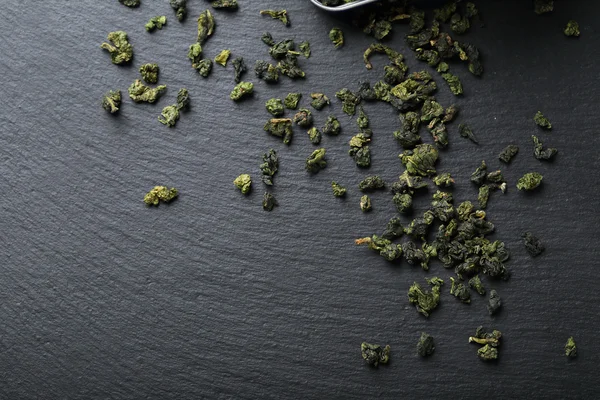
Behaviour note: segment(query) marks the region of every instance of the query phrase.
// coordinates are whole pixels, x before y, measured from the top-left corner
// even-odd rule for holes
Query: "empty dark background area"
[[[554,13],[536,16],[530,1],[477,1],[485,26],[477,22],[464,39],[480,47],[486,68],[482,79],[474,78],[461,63],[450,67],[463,80],[465,95],[456,99],[440,79],[437,98],[443,105],[458,104],[462,113],[449,129],[451,145],[442,152],[438,170],[453,173],[455,203],[475,199],[478,191],[467,178],[484,158],[492,170],[501,167],[510,185],[507,194],[493,193],[487,212],[497,228],[493,238],[503,240],[510,249],[512,278],[507,282],[485,281],[487,289],[496,288],[505,302],[502,312],[491,319],[485,307],[486,299],[475,294],[469,306],[449,296],[449,272],[436,260],[428,273],[405,263],[390,264],[366,248],[354,246],[353,239],[380,232],[388,219],[396,214],[389,192],[374,193],[372,213],[360,212],[357,184],[365,175],[378,174],[391,183],[403,171],[392,132],[400,128],[396,112],[384,104],[366,104],[374,132],[372,168],[360,171],[347,154],[349,138],[356,132],[354,119],[344,115],[333,93],[345,86],[355,89],[359,80],[377,81],[387,60],[377,55],[372,71],[365,70],[361,54],[373,40],[351,26],[349,15],[326,14],[304,0],[243,1],[238,12],[214,11],[218,29],[203,48],[209,58],[227,47],[251,67],[256,59],[270,59],[260,37],[266,29],[277,39],[309,40],[314,54],[301,62],[308,78],[268,86],[249,71],[244,78],[255,83],[254,97],[235,104],[228,97],[234,85],[232,68],[215,65],[211,77],[203,80],[189,65],[186,48],[195,41],[196,16],[210,5],[207,1],[189,0],[189,19],[179,24],[167,2],[143,0],[140,9],[129,9],[114,1],[3,2],[4,17],[0,63],[3,73],[0,133],[0,240],[0,399],[330,398],[334,399],[395,398],[594,398],[600,390],[596,367],[599,363],[597,273],[599,134],[597,49],[600,2],[556,0]],[[290,147],[261,131],[268,116],[263,102],[291,91],[302,91],[307,106],[310,92],[321,91],[333,99],[330,108],[314,113],[317,127],[332,113],[342,120],[342,135],[322,138],[329,166],[314,176],[304,172],[304,161],[314,148],[303,129],[296,128]],[[167,92],[156,105],[134,104],[125,93],[144,62],[158,62]],[[447,280],[440,307],[427,319],[417,313],[405,297],[411,282],[437,275]],[[261,209],[260,157],[271,147],[279,151],[281,162],[273,192],[281,205],[269,214]],[[481,363],[467,339],[480,324],[504,332],[498,363]],[[98,45],[114,30],[127,30],[135,53],[131,66],[116,67]],[[156,121],[162,107],[174,102],[179,87],[189,88],[192,105],[172,130]],[[369,368],[360,357],[361,341],[392,345],[391,364],[377,369]],[[178,187],[181,198],[169,205],[148,209],[141,199],[155,184]],[[405,25],[397,24],[388,44],[404,54],[411,71],[426,69],[404,45]],[[121,113],[112,117],[99,106],[103,92],[119,88],[125,94]],[[536,259],[527,256],[519,237],[527,229],[542,238],[548,250]],[[535,194],[517,192],[515,181],[529,170],[544,174],[544,184]],[[532,156],[531,134],[560,151],[553,163],[540,162]],[[425,361],[416,355],[415,345],[422,330],[435,337],[436,353]],[[292,22],[290,29],[258,12],[265,8],[287,8]],[[231,182],[241,172],[254,176],[254,191],[244,198]],[[161,31],[146,34],[143,24],[154,15],[167,15],[169,24]],[[522,148],[510,165],[500,164],[496,155],[511,142]],[[346,45],[335,51],[327,36],[334,25],[344,29]],[[554,125],[552,132],[540,132],[531,119],[541,109]],[[458,136],[457,124],[469,123],[480,142],[478,146]],[[569,18],[580,22],[581,38],[566,38],[561,31]],[[563,343],[573,334],[580,352],[574,361],[564,357]],[[350,188],[346,200],[332,197],[330,185],[333,179]],[[427,207],[431,190],[416,203],[417,213]]]

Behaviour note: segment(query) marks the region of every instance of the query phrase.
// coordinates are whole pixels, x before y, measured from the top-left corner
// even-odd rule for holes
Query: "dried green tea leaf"
[[[535,114],[534,118],[534,122],[539,126],[544,129],[549,130],[551,130],[552,126],[552,125],[548,119],[539,111]]]
[[[452,283],[450,294],[454,296],[462,302],[468,304],[470,303],[470,292],[467,286],[466,286],[462,283],[457,283],[453,277],[450,278],[450,279]]]
[[[545,247],[539,238],[538,238],[529,232],[525,232],[522,236],[524,243],[526,251],[531,255],[529,256],[535,257],[541,254],[545,249]]]
[[[361,345],[361,352],[362,356],[366,363],[376,368],[380,364],[387,364],[389,360],[390,352],[390,347],[391,346],[387,345],[383,348],[376,344],[371,344],[364,342]]]
[[[573,337],[571,335],[567,341],[565,345],[565,354],[567,357],[574,358],[577,356],[577,347]]]
[[[274,46],[275,44],[275,42],[272,36],[269,32],[265,32],[262,36],[261,39],[266,45],[270,46]]]
[[[372,208],[372,203],[370,197],[367,195],[363,195],[362,197],[361,195],[359,206],[360,204],[360,208],[363,212],[367,212],[371,210]]]
[[[202,59],[202,51],[203,53],[202,47],[199,43],[195,43],[191,45],[190,45],[188,49],[187,57],[192,61],[192,67],[196,69],[197,67],[197,63],[201,61]]]
[[[166,85],[160,85],[154,88],[145,85],[139,79],[132,83],[128,89],[129,95],[132,100],[137,103],[142,102],[154,103],[162,94],[166,89]]]
[[[214,32],[215,27],[215,23],[214,18],[209,10],[206,10],[200,14],[197,21],[198,26],[197,31],[197,42],[202,46],[206,41]],[[182,1],[182,0],[171,0],[171,4],[173,7],[173,2]],[[185,4],[185,1],[182,2]]]
[[[569,37],[578,37],[580,36],[580,32],[579,25],[576,21],[572,20],[569,20],[564,30],[564,34]]]
[[[362,192],[372,191],[385,188],[385,183],[381,177],[377,175],[372,175],[365,178],[358,184],[359,190],[364,191]]]
[[[304,41],[299,44],[299,49],[303,56],[307,58],[309,58],[311,54],[311,51],[310,44],[308,41]]]
[[[425,15],[424,11],[423,11],[415,9],[410,13],[410,22],[409,24],[411,33],[416,33],[422,30],[425,26]]]
[[[477,328],[475,335],[469,338],[469,343],[477,343],[483,345],[478,351],[478,356],[482,359],[487,361],[499,358],[498,357],[498,352],[497,347],[500,345],[499,340],[503,334],[499,331],[494,329],[490,334],[485,332],[482,326]]]
[[[493,315],[497,313],[501,307],[502,304],[501,299],[496,290],[492,289],[490,292],[487,309],[490,315]]]
[[[238,101],[246,97],[250,96],[253,92],[253,87],[254,87],[253,83],[249,82],[240,82],[235,86],[230,95],[230,98],[235,101]]]
[[[425,291],[418,283],[414,282],[409,289],[408,294],[408,299],[411,304],[415,304],[417,311],[427,317],[439,304],[441,287],[444,283],[444,281],[436,276],[430,279],[426,279],[428,283],[432,286],[431,292]]]
[[[411,148],[415,146],[421,142],[421,138],[419,134],[418,135],[421,120],[419,114],[412,111],[408,111],[408,112],[398,115],[402,123],[402,129],[398,131],[393,132],[394,137],[399,142],[402,147],[407,148]]]
[[[238,8],[238,5],[237,0],[216,0],[211,2],[211,4],[213,8],[218,9],[227,9],[234,10]]]
[[[364,111],[363,107],[359,105],[359,111],[357,119],[357,124],[359,128],[359,129],[364,130],[368,128],[369,126],[369,121],[368,117]]]
[[[128,7],[133,8],[138,7],[140,4],[140,0],[119,0],[120,3]]]
[[[281,99],[274,98],[270,98],[265,104],[266,110],[274,116],[280,116],[284,114],[284,107],[282,102]]]
[[[159,122],[170,127],[174,127],[180,116],[179,110],[176,105],[165,106],[162,111],[161,116],[158,117]]]
[[[128,41],[127,33],[123,31],[116,31],[109,33],[107,38],[110,43],[103,42],[100,46],[101,48],[108,51],[110,54],[112,63],[119,65],[125,64],[131,61],[133,54],[133,47]]]
[[[260,13],[262,15],[266,15],[270,16],[274,19],[277,19],[281,21],[285,26],[289,26],[290,25],[290,21],[288,17],[287,10],[261,10]]]
[[[155,84],[158,82],[159,68],[158,64],[148,63],[140,66],[139,72],[142,76],[142,79],[148,83]]]
[[[390,60],[391,63],[397,66],[403,66],[403,55],[387,46],[380,43],[374,43],[369,46],[365,51],[363,55],[363,60],[365,63],[367,69],[372,69],[372,65],[369,60],[369,59],[373,53],[379,53],[386,54]]]
[[[487,176],[487,165],[484,160],[483,160],[478,168],[472,173],[470,178],[471,182],[472,182],[478,185],[482,185],[484,182]]]
[[[433,183],[437,186],[444,187],[448,187],[452,186],[455,182],[450,173],[442,173],[432,178]]]
[[[325,106],[330,104],[330,100],[329,99],[325,94],[321,93],[311,93],[311,98],[313,99],[311,102],[311,106],[317,110],[322,110]]]
[[[174,188],[169,189],[168,187],[164,186],[155,186],[152,190],[147,193],[144,198],[144,202],[148,205],[158,206],[160,202],[169,203],[178,196],[178,190]]]
[[[507,145],[509,146],[505,147],[499,155],[499,159],[503,162],[505,163],[509,163],[512,159],[518,153],[519,149],[520,148],[516,145]]]
[[[262,180],[264,184],[269,186],[273,185],[273,177],[278,170],[279,161],[277,153],[274,149],[269,149],[269,151],[263,155],[263,163],[259,167],[262,173]]]
[[[187,0],[170,0],[170,4],[171,8],[175,11],[177,19],[181,22],[182,21],[186,18],[187,14]]]
[[[447,22],[456,11],[456,2],[454,1],[450,1],[440,8],[436,9],[433,10],[434,19],[441,22]]]
[[[233,182],[233,184],[240,190],[242,194],[247,194],[250,192],[252,183],[251,176],[248,174],[240,174]]]
[[[265,125],[263,129],[267,132],[274,136],[283,138],[283,144],[290,144],[291,140],[293,136],[292,124],[292,120],[288,118],[275,118],[268,121]]]
[[[308,127],[312,125],[313,121],[313,119],[311,111],[305,108],[301,108],[294,116],[293,122],[294,121],[299,126],[304,127]]]
[[[542,143],[536,136],[532,135],[532,139],[534,143],[534,155],[536,159],[543,160],[550,160],[557,154],[558,150],[555,148],[549,148],[551,147],[544,148]]]
[[[486,209],[489,198],[490,192],[490,186],[488,185],[483,185],[479,187],[478,198],[479,207],[482,209]]]
[[[331,184],[332,188],[333,194],[335,197],[343,197],[346,195],[347,189],[336,182],[334,181],[333,180]]]
[[[416,49],[416,53],[415,55],[418,60],[426,62],[429,66],[434,67],[436,67],[439,63],[440,65],[441,60],[440,56],[438,52],[434,50],[429,50],[423,49],[419,48],[421,49]]]
[[[460,35],[466,33],[470,28],[470,22],[468,16],[461,16],[458,12],[452,15],[450,20],[451,30],[455,33]]]
[[[536,14],[541,14],[553,11],[553,0],[534,0],[534,10]]]
[[[267,62],[260,60],[258,60],[255,65],[254,69],[256,76],[260,79],[264,80],[265,82],[269,82],[273,83],[278,81],[279,77],[279,72],[277,68],[273,65]]]
[[[404,228],[401,219],[398,217],[392,217],[388,222],[384,231],[381,237],[387,240],[392,240],[401,237],[404,233]]]
[[[324,148],[320,148],[313,151],[306,161],[306,170],[310,172],[315,173],[326,167],[327,163],[325,159],[326,149]]]
[[[336,117],[332,115],[329,115],[324,126],[322,130],[323,133],[329,135],[338,135],[341,131],[341,125]]]
[[[314,127],[313,127],[309,129],[307,133],[309,137],[309,139],[311,143],[316,145],[320,144],[322,137],[322,135],[318,128]]]
[[[214,59],[214,62],[225,67],[230,56],[231,52],[229,49],[224,49],[226,50],[222,50]]]
[[[428,122],[443,115],[444,115],[444,108],[436,101],[432,99],[428,99],[424,101],[421,110],[421,122]]]
[[[469,286],[474,289],[477,293],[481,295],[485,295],[486,292],[484,287],[479,276],[480,275],[474,275],[468,282]]]
[[[168,106],[164,108],[161,115],[158,119],[161,123],[170,127],[174,127],[180,116],[180,111],[186,108],[189,104],[189,93],[187,89],[183,88],[179,90],[176,104]]]
[[[268,192],[265,192],[263,198],[262,204],[263,208],[263,210],[268,211],[272,211],[275,206],[278,206],[278,204],[272,193]]]
[[[294,58],[300,55],[301,53],[295,50],[295,42],[290,39],[285,39],[276,43],[269,49],[269,53],[273,58],[277,60],[284,59],[288,57],[290,58]]]
[[[413,198],[411,193],[395,193],[392,200],[395,205],[398,212],[403,213],[407,213],[412,207]]]
[[[152,18],[145,24],[145,27],[146,31],[151,32],[155,31],[157,29],[161,30],[164,25],[166,25],[167,21],[167,17],[165,16],[156,16]]]
[[[289,57],[285,59],[278,62],[277,67],[278,71],[282,74],[292,79],[303,78],[306,76],[305,72],[299,67],[297,59],[293,57]]]
[[[518,190],[532,190],[538,187],[541,183],[543,179],[542,175],[536,172],[531,172],[526,174],[518,180],[517,185]]]
[[[435,348],[433,337],[424,332],[423,331],[417,344],[417,352],[419,356],[424,357],[430,356],[434,352]]]
[[[289,93],[284,100],[284,104],[285,108],[292,110],[296,110],[298,107],[299,102],[302,98],[302,94],[300,93]]]
[[[329,34],[329,38],[336,48],[343,46],[344,42],[344,38],[343,31],[339,28],[335,27],[330,30]]]
[[[370,24],[367,25],[363,30],[363,32],[374,37],[376,40],[381,40],[387,36],[392,30],[392,26],[391,22],[384,19],[377,20],[373,19]]]
[[[452,93],[457,96],[463,94],[463,88],[460,80],[459,77],[450,73],[442,73],[442,78],[445,80],[449,87]]]
[[[246,65],[245,65],[243,57],[238,57],[232,60],[232,64],[234,69],[234,81],[238,84],[241,80],[242,75],[247,71]]]
[[[121,103],[122,97],[120,90],[110,90],[103,95],[102,102],[102,107],[107,111],[111,113],[115,113],[119,111]]]
[[[466,124],[459,124],[459,133],[461,137],[466,138],[472,141],[473,143],[478,144],[478,142],[471,128]]]
[[[360,133],[351,138],[350,143],[349,141],[350,147],[349,154],[354,160],[359,167],[366,167],[370,166],[371,158],[370,153],[370,149],[368,145],[370,141],[370,134]]]
[[[473,204],[469,201],[465,201],[458,206],[456,210],[457,214],[458,217],[460,221],[467,221],[470,217],[474,210],[474,208]]]
[[[433,146],[429,144],[420,144],[415,147],[414,150],[407,150],[399,156],[402,162],[406,167],[407,172],[411,175],[430,176],[436,173],[435,167],[438,157],[438,150]]]
[[[349,115],[355,115],[355,111],[356,107],[360,102],[360,98],[348,89],[347,88],[343,88],[334,95],[342,102],[344,112]]]

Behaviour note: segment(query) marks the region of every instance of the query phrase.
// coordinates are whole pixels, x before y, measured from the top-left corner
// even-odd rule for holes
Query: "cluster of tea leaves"
[[[426,287],[415,281],[408,289],[408,300],[423,317],[428,317],[439,304],[443,289],[462,303],[470,304],[472,291],[481,296],[487,295],[486,287],[511,277],[506,264],[510,256],[503,241],[487,239],[496,228],[484,211],[493,192],[505,193],[510,186],[523,190],[535,190],[542,182],[543,176],[535,170],[527,173],[517,182],[507,183],[501,170],[490,171],[485,161],[475,160],[471,180],[478,188],[478,198],[455,205],[452,187],[455,182],[450,171],[437,171],[437,163],[449,144],[449,129],[456,129],[460,136],[478,145],[479,141],[468,123],[454,128],[452,123],[459,111],[457,104],[441,105],[435,97],[441,80],[455,96],[463,95],[463,86],[459,78],[450,72],[450,66],[459,68],[462,62],[473,75],[481,76],[484,71],[479,49],[458,37],[465,35],[480,16],[474,3],[453,1],[427,15],[423,10],[406,6],[404,1],[387,0],[362,9],[354,15],[354,25],[375,40],[364,52],[363,59],[366,68],[380,71],[380,79],[373,83],[366,80],[338,90],[334,95],[347,115],[356,117],[356,134],[350,138],[348,153],[358,168],[370,168],[372,160],[369,144],[375,139],[363,103],[384,103],[398,114],[401,125],[392,135],[403,149],[399,157],[402,167],[395,182],[386,182],[377,175],[368,176],[359,184],[358,191],[388,190],[397,212],[380,232],[356,240],[356,244],[365,245],[393,264],[404,262],[428,270],[431,262],[436,259],[455,274],[448,283],[437,277],[426,279]],[[336,115],[328,114],[322,127],[315,126],[314,114],[328,109],[331,101],[327,94],[316,91],[312,93],[290,93],[285,99],[273,98],[266,101],[264,131],[288,144],[292,141],[295,129],[302,129],[311,143],[319,146],[324,136],[339,135],[342,128]],[[255,78],[274,84],[283,79],[306,79],[301,63],[310,61],[311,50],[309,41],[298,43],[288,38],[275,38],[268,31],[260,37],[271,60],[257,60],[254,65]],[[205,56],[204,45],[214,32],[218,21],[208,8],[198,16],[196,41],[190,45],[187,55],[194,69],[204,78],[209,78],[213,66],[213,60]],[[133,49],[124,31],[109,33],[108,41],[100,46],[109,52],[113,63],[120,65],[132,62]],[[247,69],[243,57],[232,59],[234,85],[230,97],[238,102],[253,94],[254,83],[241,80]],[[136,80],[128,90],[133,102],[156,102],[166,88],[165,84],[153,87]],[[188,90],[180,89],[176,104],[165,107],[158,120],[172,128],[189,104]],[[271,149],[261,157],[262,183],[268,188],[272,187],[280,164],[277,152]],[[497,359],[498,331],[488,334],[480,327],[472,341],[485,345],[478,353],[482,359]],[[362,343],[363,357],[372,365],[388,362],[389,347]],[[326,148],[319,147],[306,158],[306,170],[313,174],[327,167]],[[176,189],[158,186],[146,195],[145,202],[150,205],[171,201],[178,193]],[[532,135],[533,155],[541,161],[551,161],[559,150],[544,145],[537,136]],[[428,208],[421,214],[411,218],[414,201],[431,186],[435,189]],[[109,90],[103,98],[102,105],[108,112],[117,113],[122,101],[120,90]],[[538,238],[528,232],[522,234],[526,249],[533,256],[539,255],[545,247]],[[389,46],[383,43],[397,25],[408,32],[405,45]],[[145,83],[156,84],[159,78],[159,67],[155,64],[142,64],[140,72]],[[410,49],[420,61],[428,65],[424,70],[411,71],[399,49]],[[286,10],[263,10],[259,14],[279,21],[289,28],[292,21]],[[241,173],[233,182],[243,195],[250,192],[253,182],[250,173]],[[433,337],[423,333],[417,347],[419,355],[428,356],[434,352]],[[489,291],[488,310],[490,315],[497,313],[502,305],[501,296],[493,289]],[[498,157],[501,162],[510,163],[519,152],[519,145],[508,144]],[[333,51],[343,51],[343,33],[338,27],[329,31]],[[266,190],[261,204],[266,211],[272,211],[278,204],[271,192]],[[170,0],[180,22],[187,14],[185,0]],[[146,27],[149,33],[166,25],[166,16],[152,17]],[[532,119],[542,130],[549,131],[553,124],[539,111]],[[212,1],[212,8],[238,10],[237,0]],[[214,55],[214,63],[227,67],[231,49],[225,49]],[[332,190],[335,197],[344,198],[349,189],[334,180]],[[553,2],[535,0],[536,12],[552,12]],[[361,196],[360,207],[365,213],[373,207],[370,197],[366,193]],[[388,61],[387,65],[373,65],[371,58],[373,54],[384,54]],[[349,1],[322,0],[324,4],[335,6]],[[298,107],[303,99],[311,98],[310,107]],[[569,21],[569,33],[575,33],[575,25]],[[421,138],[421,130],[429,132],[429,138]],[[127,6],[138,6],[140,2],[130,2]]]

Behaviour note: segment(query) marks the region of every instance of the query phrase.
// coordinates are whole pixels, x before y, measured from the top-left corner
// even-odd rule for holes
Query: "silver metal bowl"
[[[311,0],[311,2],[320,8],[329,11],[343,11],[359,7],[368,4],[373,3],[380,0],[358,0],[342,5],[334,7],[325,6],[317,0]]]

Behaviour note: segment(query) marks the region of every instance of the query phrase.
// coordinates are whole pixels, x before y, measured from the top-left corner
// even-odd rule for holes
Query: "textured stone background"
[[[359,79],[378,80],[386,60],[376,56],[372,72],[362,66],[361,52],[373,41],[351,27],[348,16],[323,13],[306,0],[242,1],[239,12],[215,12],[218,28],[204,48],[210,58],[226,47],[249,63],[269,57],[260,36],[267,29],[278,39],[310,40],[314,56],[302,62],[308,79],[294,82],[286,78],[274,87],[247,75],[256,84],[254,98],[236,105],[227,96],[234,85],[232,68],[216,66],[209,80],[197,76],[186,58],[187,46],[195,40],[195,18],[209,3],[190,0],[190,18],[180,25],[166,1],[144,0],[141,8],[131,10],[114,1],[3,1],[3,32],[0,42],[3,105],[0,109],[0,244],[0,398],[7,399],[212,399],[519,398],[595,398],[599,394],[598,290],[598,134],[598,2],[557,0],[554,14],[536,17],[529,1],[479,1],[486,27],[475,26],[467,38],[482,49],[486,71],[482,79],[473,78],[462,64],[452,67],[465,84],[465,97],[456,100],[441,81],[438,99],[445,105],[455,102],[462,107],[459,121],[471,124],[480,142],[479,147],[457,136],[457,122],[450,127],[451,145],[442,155],[439,170],[452,172],[456,179],[455,202],[474,199],[477,192],[467,178],[483,158],[493,169],[501,167],[511,186],[507,195],[493,194],[487,213],[498,229],[494,237],[505,241],[512,252],[510,282],[485,282],[501,294],[505,307],[497,317],[489,318],[484,299],[475,295],[471,305],[462,305],[445,290],[440,307],[426,320],[405,299],[409,285],[430,275],[451,276],[437,261],[428,273],[406,264],[390,265],[375,254],[353,245],[354,238],[379,232],[395,211],[389,193],[374,193],[372,214],[360,213],[356,183],[373,172],[392,182],[402,170],[392,132],[400,127],[395,112],[384,104],[366,104],[374,132],[372,168],[359,171],[347,155],[347,142],[355,130],[354,120],[342,113],[339,101],[314,116],[319,127],[330,112],[342,120],[343,135],[322,139],[328,153],[329,167],[312,177],[304,171],[304,161],[314,147],[299,128],[290,147],[263,133],[266,100],[295,90],[307,94],[320,90],[331,96],[344,85],[354,89]],[[125,92],[143,62],[158,62],[168,93],[155,105],[133,104],[126,95],[120,115],[109,116],[98,104],[104,91],[118,87]],[[273,190],[281,206],[271,213],[262,211],[258,164],[270,146],[278,150],[282,162]],[[498,363],[481,363],[467,338],[479,324],[500,329],[505,333]],[[136,55],[131,67],[115,67],[99,46],[110,30],[127,30]],[[171,130],[156,121],[163,106],[173,103],[180,86],[190,89],[192,107]],[[391,364],[375,371],[363,363],[358,346],[364,340],[393,346]],[[179,187],[181,198],[169,206],[145,208],[142,196],[157,183]],[[536,134],[561,152],[553,163],[541,163],[531,155],[530,134]],[[520,175],[533,169],[545,175],[543,187],[534,194],[519,193],[513,186]],[[528,229],[544,239],[548,250],[536,260],[526,254],[519,237]],[[406,55],[411,71],[427,68],[415,59],[402,40],[407,27],[399,25],[389,44]],[[423,361],[414,352],[421,330],[436,337],[435,356]],[[291,28],[257,14],[261,8],[288,8],[292,22]],[[244,171],[255,176],[254,192],[244,198],[230,181]],[[496,155],[508,143],[518,143],[522,150],[510,166],[501,165]],[[143,30],[149,17],[163,14],[169,17],[167,28],[150,35]],[[348,44],[335,51],[326,36],[332,26],[343,27]],[[555,125],[551,133],[540,132],[530,118],[540,108]],[[577,40],[564,37],[561,29],[570,18],[580,21],[583,36]],[[564,342],[573,334],[579,346],[579,358],[571,362],[563,356]],[[332,179],[350,187],[346,201],[333,198],[329,184]],[[420,197],[416,210],[423,210],[429,199]]]

